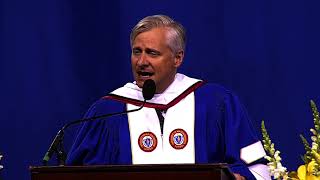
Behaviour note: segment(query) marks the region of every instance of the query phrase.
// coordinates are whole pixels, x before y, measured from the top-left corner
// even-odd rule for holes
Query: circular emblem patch
[[[172,147],[176,149],[182,149],[187,145],[188,141],[188,136],[186,132],[182,129],[176,129],[171,132],[169,137],[169,141]]]
[[[146,152],[152,152],[157,146],[157,139],[155,135],[151,132],[145,132],[141,134],[138,139],[138,142],[140,149]]]

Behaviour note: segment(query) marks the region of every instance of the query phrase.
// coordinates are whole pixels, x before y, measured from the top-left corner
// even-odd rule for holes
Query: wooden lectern
[[[150,180],[209,180],[218,179],[225,180],[234,179],[233,175],[230,171],[226,164],[167,164],[165,165],[118,165],[96,166],[48,166],[30,167],[31,175],[31,180],[118,180],[120,179],[141,180],[145,179]]]

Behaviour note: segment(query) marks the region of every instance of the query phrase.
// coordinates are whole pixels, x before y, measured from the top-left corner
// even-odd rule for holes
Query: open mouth
[[[138,70],[137,74],[142,77],[150,77],[155,74],[151,72],[139,71]]]

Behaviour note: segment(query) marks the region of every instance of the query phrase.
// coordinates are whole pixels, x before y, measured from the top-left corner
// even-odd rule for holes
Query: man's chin
[[[140,80],[136,80],[136,85],[140,88],[142,88],[144,83],[144,81]]]
[[[145,81],[149,79],[153,79],[151,78],[144,78],[142,79],[136,79],[136,83],[139,88],[142,88]]]

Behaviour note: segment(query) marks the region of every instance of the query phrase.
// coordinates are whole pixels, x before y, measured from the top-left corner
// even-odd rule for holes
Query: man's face
[[[174,54],[169,45],[169,39],[170,37],[169,30],[165,28],[154,28],[149,31],[141,33],[134,39],[132,46],[132,52],[131,57],[132,69],[135,80],[141,89],[145,80],[150,79],[154,80],[157,88],[155,93],[162,93],[173,81],[178,67],[181,65],[183,57],[183,51]]]

